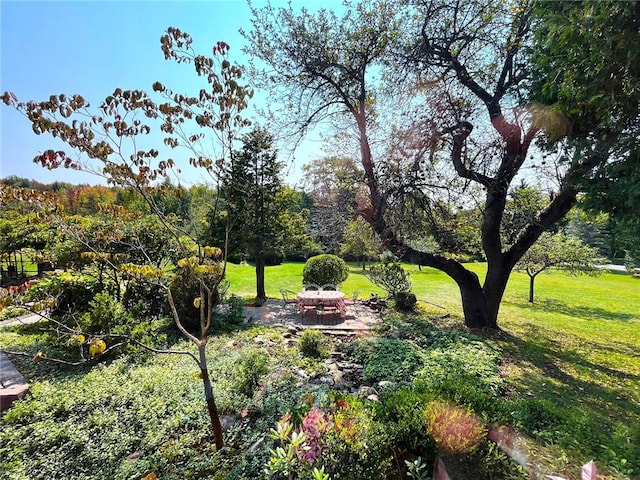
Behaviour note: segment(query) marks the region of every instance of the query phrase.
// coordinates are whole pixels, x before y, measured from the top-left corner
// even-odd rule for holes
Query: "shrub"
[[[315,284],[319,285],[330,284],[339,285],[347,279],[349,272],[349,268],[345,261],[335,255],[327,254],[323,254],[309,258],[304,267],[303,272],[303,284]]]
[[[122,302],[127,311],[137,318],[156,318],[168,314],[167,296],[165,290],[150,282],[143,279],[134,279],[129,282],[125,291]]]
[[[99,292],[89,303],[89,311],[83,314],[80,318],[80,327],[83,332],[88,333],[105,333],[110,331],[119,326],[124,326],[127,322],[124,308],[121,303],[116,300],[106,292]]]
[[[87,311],[89,308],[90,301],[94,298],[95,294],[101,291],[101,287],[96,279],[77,273],[64,272],[60,273],[54,273],[36,282],[28,291],[26,296],[26,300],[36,302],[43,301],[49,298],[55,298],[55,303],[51,311],[52,315],[59,315],[70,314]]]
[[[398,455],[408,452],[421,455],[429,464],[433,464],[437,453],[436,445],[425,429],[424,420],[424,406],[433,399],[432,395],[418,392],[410,388],[401,388],[396,390],[390,389],[383,390],[380,395],[380,401],[374,405],[375,419],[385,425],[391,442]]]
[[[177,312],[184,327],[188,330],[195,332],[199,330],[200,326],[200,310],[195,306],[194,301],[200,294],[200,285],[199,276],[194,274],[193,269],[188,266],[179,268],[176,272],[170,286]],[[210,288],[215,288],[219,283],[223,285],[218,275],[208,273],[201,276],[204,282]],[[217,290],[214,294],[213,300],[214,306],[219,303],[221,296],[220,290]],[[206,312],[207,307],[205,298],[204,307]]]
[[[222,327],[234,325],[240,325],[245,319],[244,311],[245,303],[243,299],[235,295],[233,295],[222,303],[218,312],[216,312],[215,319],[216,326]]]
[[[256,349],[250,349],[241,353],[235,371],[235,388],[237,388],[238,392],[250,398],[252,397],[260,382],[260,378],[269,371],[269,367],[268,363],[269,359],[266,354]]]
[[[304,331],[300,337],[299,348],[302,355],[313,358],[327,358],[329,355],[329,340],[325,338],[323,334],[317,330],[309,329]]]
[[[402,291],[404,292],[398,292],[394,295],[395,307],[398,311],[408,312],[413,311],[417,302],[416,295],[410,292]]]
[[[386,291],[390,297],[394,297],[401,292],[409,292],[412,286],[410,276],[398,262],[388,262],[387,263],[374,265],[369,269],[368,276],[373,283]]]
[[[487,433],[486,428],[482,421],[465,408],[460,407],[440,401],[432,401],[425,408],[424,417],[427,430],[438,446],[444,452],[457,454],[471,451],[478,446]]]

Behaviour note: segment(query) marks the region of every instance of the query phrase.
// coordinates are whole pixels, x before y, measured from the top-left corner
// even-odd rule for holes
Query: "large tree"
[[[322,245],[325,252],[337,254],[344,239],[345,229],[355,212],[355,205],[358,191],[362,184],[362,173],[353,159],[348,157],[329,156],[312,160],[303,166],[303,186],[313,199],[313,206],[310,219],[310,234]]]
[[[292,124],[306,128],[317,120],[339,116],[348,119],[357,136],[369,197],[359,210],[380,235],[384,245],[404,260],[440,269],[456,281],[460,289],[465,320],[469,327],[497,327],[498,310],[511,272],[522,255],[575,204],[578,188],[575,183],[608,159],[597,143],[569,159],[561,156],[539,159],[533,143],[545,133],[551,143],[565,137],[569,125],[554,110],[527,103],[531,64],[533,3],[527,0],[501,1],[470,1],[418,0],[407,6],[381,0],[348,5],[342,18],[322,9],[314,15],[303,9],[298,14],[290,8],[255,10],[248,51],[270,66],[263,79],[287,94]],[[438,220],[437,208],[479,209],[482,250],[488,264],[483,282],[462,264],[445,256],[418,250],[403,238],[403,216],[396,211],[407,202]],[[504,221],[509,193],[526,172],[533,172],[547,190],[549,200],[506,240]],[[392,81],[392,95],[403,99],[405,109],[395,108],[391,97],[382,98],[373,76],[383,70]],[[370,134],[386,123],[396,127],[386,153],[377,148]]]
[[[257,128],[243,137],[243,147],[233,155],[229,170],[223,180],[221,192],[226,204],[226,209],[229,221],[229,244],[232,251],[246,255],[255,261],[256,281],[256,298],[266,299],[265,282],[265,265],[269,257],[283,257],[284,233],[286,229],[282,222],[282,216],[286,211],[287,206],[279,195],[283,188],[282,175],[282,165],[277,159],[273,136],[267,130]]]

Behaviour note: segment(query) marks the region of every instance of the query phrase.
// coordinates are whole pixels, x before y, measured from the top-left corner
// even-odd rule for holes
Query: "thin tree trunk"
[[[205,348],[206,348],[206,343],[199,346],[199,364],[201,371],[201,375],[203,383],[205,396],[212,429],[214,433],[214,438],[217,450],[220,450],[224,445],[222,428],[218,412],[208,371]]]
[[[531,303],[534,303],[534,287],[535,275],[530,275],[529,286],[529,297],[528,301]]]
[[[261,256],[257,256],[255,260],[256,266],[255,265],[256,276],[256,280],[257,298],[262,299],[266,299],[265,284],[265,259]]]

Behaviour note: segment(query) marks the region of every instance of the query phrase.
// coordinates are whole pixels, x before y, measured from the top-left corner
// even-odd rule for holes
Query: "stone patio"
[[[271,326],[295,326],[305,328],[314,328],[324,330],[354,332],[365,330],[369,330],[374,326],[382,322],[380,313],[372,310],[367,306],[360,304],[347,307],[347,314],[343,317],[334,314],[328,315],[318,315],[314,312],[309,312],[303,317],[297,311],[295,304],[286,304],[281,300],[269,299],[262,307],[245,307],[245,318],[249,321]]]

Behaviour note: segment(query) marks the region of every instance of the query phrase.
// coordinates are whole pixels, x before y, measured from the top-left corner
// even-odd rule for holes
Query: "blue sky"
[[[173,26],[192,34],[196,51],[208,54],[216,41],[223,40],[231,46],[230,59],[239,63],[247,63],[241,51],[245,41],[237,30],[250,28],[250,9],[245,0],[180,2],[132,1],[100,2],[96,1],[42,2],[1,0],[0,5],[1,58],[0,91],[13,91],[20,100],[44,100],[53,94],[81,94],[95,107],[117,87],[150,91],[152,83],[159,80],[175,91],[189,90],[198,81],[190,66],[180,65],[164,60],[159,40],[167,27]],[[48,148],[69,150],[48,135],[35,136],[28,120],[11,108],[0,105],[0,178],[12,175],[32,178],[45,183],[57,180],[73,182],[100,183],[100,178],[63,169],[49,171],[31,162],[34,156]],[[297,158],[306,159],[323,156],[319,142],[307,142],[296,154]],[[290,168],[290,181],[294,182],[299,176],[301,161],[296,160]],[[300,2],[294,4],[320,6],[330,2]],[[197,177],[188,177],[186,183],[199,181]],[[258,7],[265,2],[254,2]],[[204,85],[197,83],[198,90]]]

